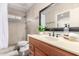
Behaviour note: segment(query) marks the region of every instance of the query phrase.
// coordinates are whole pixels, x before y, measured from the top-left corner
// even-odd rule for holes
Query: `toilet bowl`
[[[18,43],[19,51],[21,55],[25,55],[25,53],[29,48],[29,46],[28,41],[21,41],[19,42]]]

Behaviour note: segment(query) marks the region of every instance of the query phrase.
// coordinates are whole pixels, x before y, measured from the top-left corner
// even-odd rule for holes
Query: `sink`
[[[42,37],[44,39],[55,41],[61,40],[63,38],[64,39],[68,41],[75,42],[79,42],[79,39],[72,37],[62,37],[60,40],[59,36],[58,38],[56,37],[45,35],[41,35],[43,36],[39,36]]]
[[[74,37],[64,37],[64,39],[65,39],[72,42],[79,42],[79,39]]]
[[[56,40],[54,41],[60,40],[56,37],[45,35],[42,36],[39,37],[42,37],[43,39],[52,40]]]
[[[68,40],[74,42],[79,42],[79,34],[73,33],[69,33]]]
[[[46,35],[40,35],[40,37],[42,37],[44,39],[50,40],[57,41],[62,39],[63,38],[63,40],[65,40],[73,42],[79,42],[79,39],[78,39],[74,37],[70,37],[66,36],[62,37],[61,39],[58,37],[59,38],[55,37]]]

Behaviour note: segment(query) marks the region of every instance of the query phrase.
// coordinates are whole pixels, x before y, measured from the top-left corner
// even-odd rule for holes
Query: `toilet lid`
[[[29,49],[29,44],[25,45],[27,46],[22,47],[21,46],[19,51],[22,52],[23,52]]]
[[[18,44],[18,46],[24,46],[28,44],[28,41],[19,41]]]

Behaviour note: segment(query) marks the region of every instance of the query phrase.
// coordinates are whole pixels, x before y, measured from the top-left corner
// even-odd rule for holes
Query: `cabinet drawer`
[[[42,51],[37,48],[35,48],[35,56],[46,56]]]
[[[29,39],[29,43],[30,43],[38,47],[39,45],[38,41],[36,39],[29,37],[30,41]]]

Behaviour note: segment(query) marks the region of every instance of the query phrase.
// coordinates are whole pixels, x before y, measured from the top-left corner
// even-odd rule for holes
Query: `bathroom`
[[[2,28],[0,31],[2,30],[3,32],[1,32],[3,35],[3,37],[1,37],[3,41],[0,41],[0,42],[1,47],[0,45],[1,52],[0,50],[0,55],[8,55],[13,56],[14,54],[14,56],[18,55],[23,56],[73,56],[77,55],[78,57],[79,53],[79,50],[78,52],[79,46],[78,47],[79,41],[79,36],[78,38],[79,32],[79,21],[78,23],[79,15],[78,17],[79,13],[79,3],[2,3],[4,4],[0,4],[0,7],[3,9],[0,9],[2,13],[0,18],[5,20],[0,20],[4,23],[0,23],[5,25],[1,25],[0,26],[2,26]],[[26,44],[23,46],[21,46],[21,44]],[[19,49],[24,48],[22,51]],[[5,27],[7,30],[4,30]],[[47,53],[49,52],[51,51],[51,53]],[[53,51],[54,49],[55,51],[55,52]],[[64,25],[66,24],[67,26]],[[6,32],[5,34],[4,31]],[[46,49],[48,50],[43,50]],[[49,46],[49,50],[48,48]],[[3,16],[4,15],[6,16]],[[4,26],[4,29],[3,27]],[[4,43],[1,43],[2,42]]]

